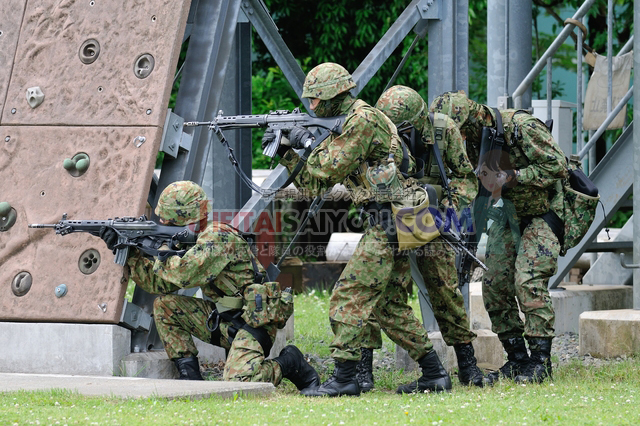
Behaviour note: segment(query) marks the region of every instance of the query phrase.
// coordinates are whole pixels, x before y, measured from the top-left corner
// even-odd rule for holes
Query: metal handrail
[[[512,96],[515,108],[518,109],[522,108],[522,97],[525,92],[537,77],[547,64],[547,59],[552,57],[559,48],[574,29],[575,24],[571,23],[568,23],[551,45],[545,52],[513,93]],[[595,0],[586,0],[578,10],[577,10],[572,19],[576,21],[580,20],[584,16],[585,16],[588,10],[595,2]]]

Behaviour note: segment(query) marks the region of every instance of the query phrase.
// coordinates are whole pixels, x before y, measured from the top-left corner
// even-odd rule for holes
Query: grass
[[[585,367],[578,361],[555,369],[553,382],[540,385],[516,385],[508,381],[501,382],[491,388],[480,389],[463,387],[455,379],[453,392],[446,394],[395,395],[393,391],[398,385],[416,379],[417,373],[375,370],[376,390],[357,398],[350,397],[310,399],[298,395],[294,386],[285,380],[273,395],[266,397],[236,395],[233,399],[210,398],[201,400],[167,400],[159,398],[129,399],[85,397],[69,391],[25,392],[0,393],[0,425],[52,424],[69,425],[183,425],[219,424],[258,425],[400,425],[408,424],[425,425],[456,424],[521,425],[555,424],[580,425],[619,425],[640,423],[640,413],[637,409],[640,387],[640,358],[630,358],[621,362],[607,364],[602,367]],[[328,347],[332,335],[328,323],[328,295],[323,291],[296,296],[295,343],[303,352],[329,357]],[[385,336],[383,346],[391,351],[396,348]],[[417,310],[417,299],[412,298],[411,302]]]

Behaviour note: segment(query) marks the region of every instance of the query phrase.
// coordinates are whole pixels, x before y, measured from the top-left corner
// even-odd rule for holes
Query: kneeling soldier
[[[286,346],[274,360],[266,360],[279,328],[283,326],[293,311],[293,299],[290,291],[280,291],[275,283],[262,283],[260,277],[265,276],[264,268],[257,262],[249,246],[236,229],[226,224],[215,222],[207,223],[208,201],[204,190],[194,182],[182,181],[170,184],[161,194],[155,211],[163,224],[181,226],[193,226],[198,234],[196,243],[182,256],[171,256],[162,261],[158,258],[150,259],[139,253],[132,255],[127,262],[131,278],[141,289],[153,294],[161,294],[154,302],[154,318],[157,329],[169,358],[173,360],[180,374],[180,379],[202,380],[193,336],[224,348],[228,354],[223,375],[224,381],[270,382],[277,386],[284,376],[301,389],[318,386],[320,382],[318,374],[305,360],[301,352],[294,345]],[[209,300],[172,294],[179,289],[200,287]],[[100,235],[112,250],[116,244],[117,236],[111,228],[105,228]]]

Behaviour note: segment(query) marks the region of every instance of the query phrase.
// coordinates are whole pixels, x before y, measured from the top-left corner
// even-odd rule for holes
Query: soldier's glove
[[[276,135],[272,128],[268,128],[265,132],[262,139],[261,146],[263,150],[276,139]],[[277,153],[280,157],[284,156],[291,146],[289,139],[283,133],[281,137],[280,144],[278,148]]]
[[[289,133],[289,138],[291,145],[294,149],[304,149],[312,143],[314,138],[312,133],[303,127],[298,126],[294,126]]]
[[[106,243],[108,249],[111,250],[115,254],[116,250],[115,247],[117,243],[118,238],[118,234],[112,227],[102,226],[99,231],[99,235],[102,240]]]

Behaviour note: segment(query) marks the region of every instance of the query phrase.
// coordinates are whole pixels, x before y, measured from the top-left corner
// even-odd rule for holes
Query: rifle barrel
[[[29,224],[28,227],[31,228],[54,228],[58,225],[56,224]]]

